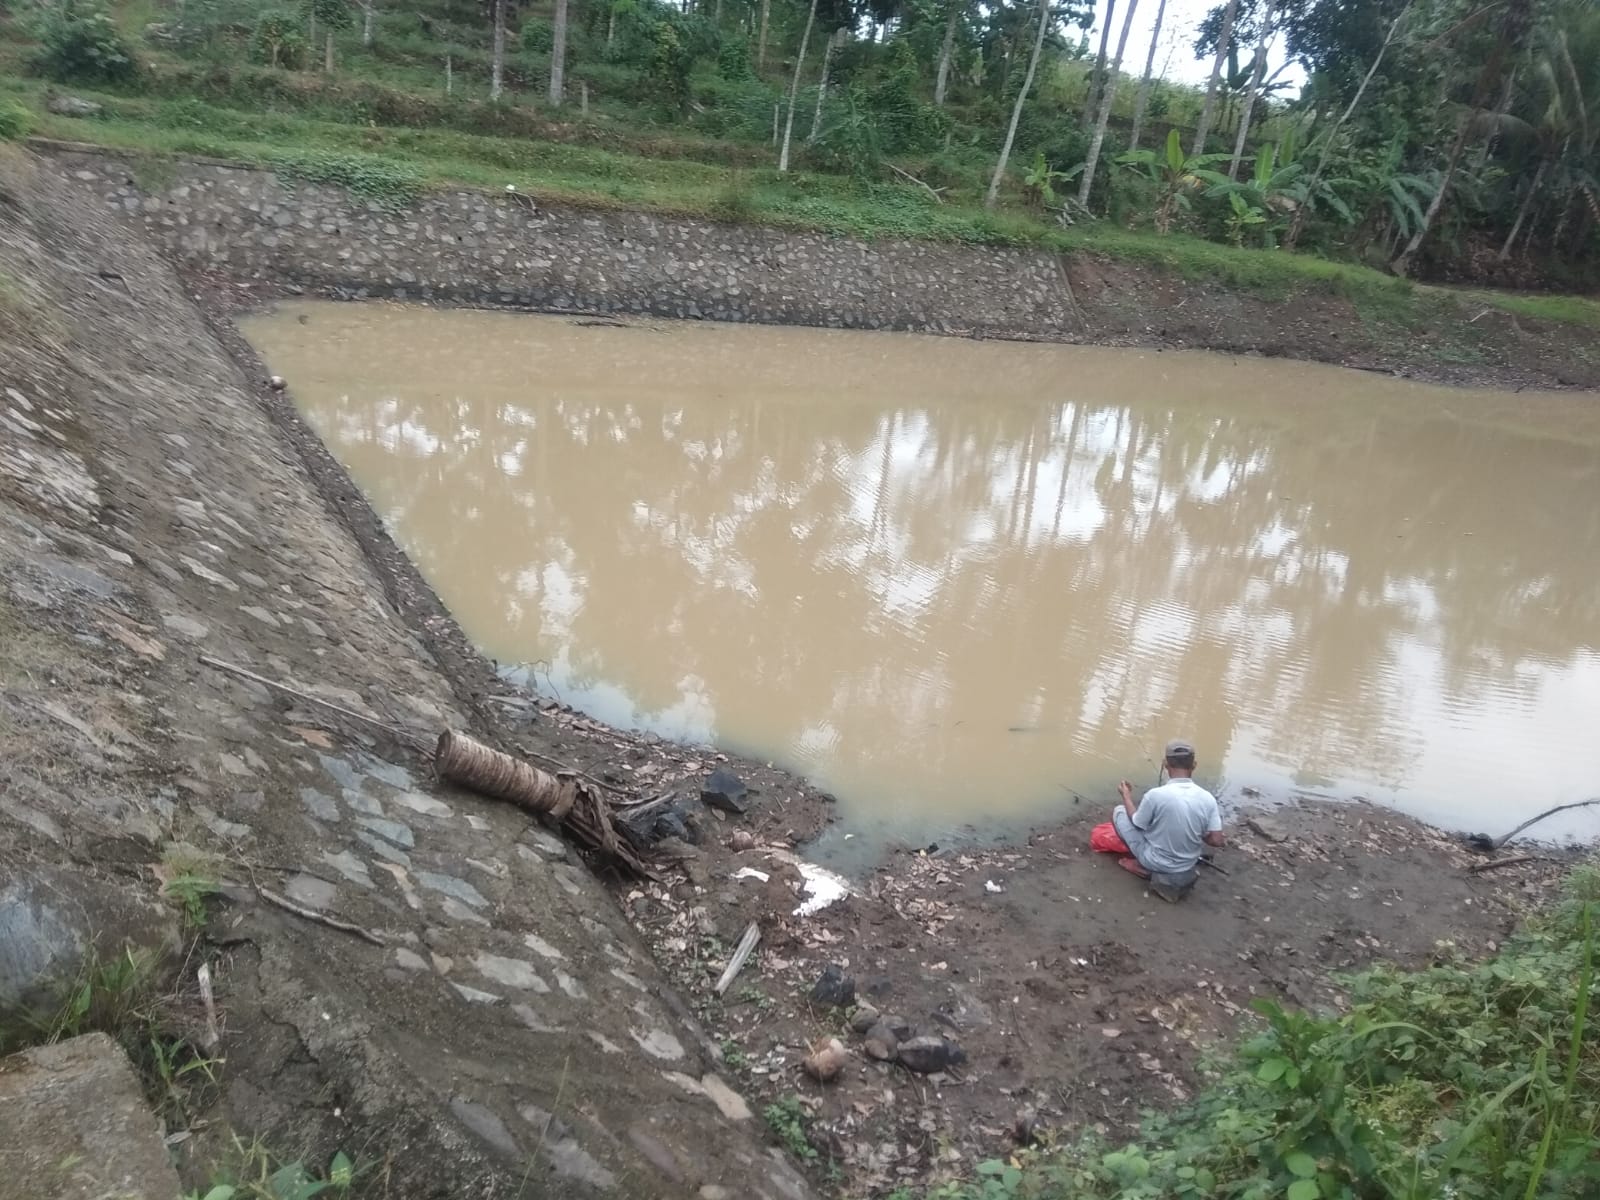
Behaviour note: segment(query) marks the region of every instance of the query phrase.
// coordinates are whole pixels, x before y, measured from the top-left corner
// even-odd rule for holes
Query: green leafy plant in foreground
[[[763,1109],[763,1116],[779,1142],[797,1158],[806,1162],[817,1160],[818,1152],[811,1144],[807,1133],[808,1115],[798,1096],[791,1094]]]
[[[129,948],[119,955],[102,958],[92,953],[62,990],[64,996],[54,1007],[21,1015],[0,1029],[0,1057],[26,1046],[49,1044],[97,1030],[120,1038],[130,1029],[145,1022],[155,980],[155,964],[152,956]]]
[[[218,1177],[207,1188],[190,1192],[183,1200],[315,1200],[319,1197],[345,1197],[349,1195],[359,1173],[349,1157],[342,1152],[335,1154],[325,1174],[320,1176],[298,1161],[281,1163],[257,1141],[248,1143],[236,1137],[233,1144],[235,1161],[218,1171]]]
[[[1259,1000],[1255,1007],[1265,1023],[1197,1100],[1173,1114],[1148,1117],[1137,1140],[1116,1148],[1090,1137],[1057,1151],[1027,1151],[1010,1163],[983,1163],[975,1180],[945,1186],[932,1194],[951,1200],[1009,1197],[1057,1200],[1157,1200],[1220,1197],[1237,1200],[1580,1200],[1600,1194],[1600,1041],[1590,1021],[1600,874],[1584,868],[1569,883],[1569,901],[1484,962],[1468,962],[1446,946],[1432,965],[1416,972],[1380,966],[1350,980],[1351,1005],[1344,1014],[1311,1014]]]

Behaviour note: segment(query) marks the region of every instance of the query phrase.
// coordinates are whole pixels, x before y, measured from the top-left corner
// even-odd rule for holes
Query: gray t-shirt
[[[1220,810],[1214,795],[1187,778],[1178,778],[1145,793],[1132,818],[1134,826],[1146,835],[1147,843],[1142,858],[1148,868],[1166,873],[1181,874],[1195,869],[1202,850],[1204,833],[1221,831]]]

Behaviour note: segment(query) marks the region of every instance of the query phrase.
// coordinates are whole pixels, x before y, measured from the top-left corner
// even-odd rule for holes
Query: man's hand
[[[1124,780],[1119,783],[1118,788],[1123,807],[1131,820],[1135,814],[1135,808],[1133,800],[1131,782]]]

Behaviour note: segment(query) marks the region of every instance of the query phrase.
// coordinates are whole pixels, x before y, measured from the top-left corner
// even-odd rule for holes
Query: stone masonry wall
[[[538,204],[523,196],[466,191],[429,193],[404,212],[394,213],[336,187],[285,181],[271,172],[200,161],[179,162],[162,188],[148,195],[135,184],[130,162],[113,154],[57,148],[51,152],[63,169],[119,210],[139,215],[158,242],[189,265],[224,270],[237,279],[260,278],[377,297],[823,326],[1063,337],[1074,330],[1072,296],[1057,257],[1046,252],[901,241],[875,242],[626,212],[601,212]]]

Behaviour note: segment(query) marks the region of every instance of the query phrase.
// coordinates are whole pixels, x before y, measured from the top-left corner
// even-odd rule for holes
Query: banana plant
[[[1352,181],[1342,179],[1306,178],[1304,163],[1293,161],[1294,147],[1291,135],[1281,146],[1267,145],[1256,154],[1251,176],[1241,181],[1231,180],[1221,173],[1207,170],[1198,173],[1210,185],[1207,195],[1230,198],[1238,195],[1249,207],[1261,211],[1275,228],[1262,230],[1269,248],[1275,245],[1274,233],[1304,208],[1322,207],[1330,210],[1347,224],[1354,223],[1354,214],[1338,190],[1339,184],[1349,186]]]
[[[1228,154],[1199,154],[1185,156],[1177,129],[1171,129],[1163,152],[1144,150],[1130,152],[1117,157],[1118,164],[1143,174],[1158,185],[1161,191],[1161,198],[1154,216],[1156,230],[1163,235],[1169,232],[1175,215],[1180,209],[1186,211],[1192,207],[1192,196],[1203,189],[1207,182],[1203,176],[1212,164],[1228,159]]]
[[[1240,191],[1232,191],[1227,193],[1230,211],[1225,220],[1226,231],[1230,242],[1236,247],[1242,247],[1246,229],[1257,226],[1266,226],[1268,219],[1263,210],[1249,203]]]
[[[1053,169],[1046,160],[1042,151],[1038,151],[1023,180],[1031,207],[1053,209],[1060,208],[1061,198],[1054,185],[1064,184],[1082,172],[1085,164],[1081,163],[1065,171]]]

